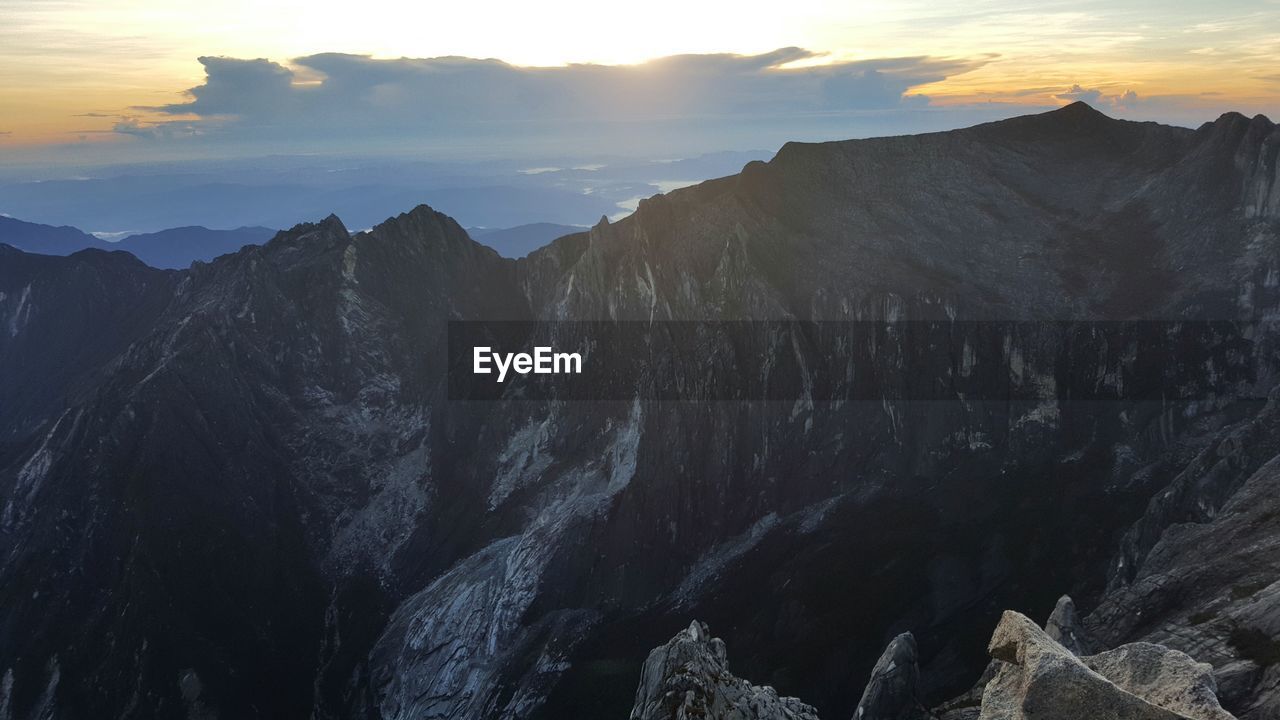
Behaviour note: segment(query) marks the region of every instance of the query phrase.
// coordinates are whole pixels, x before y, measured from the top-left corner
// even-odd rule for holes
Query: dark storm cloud
[[[452,57],[424,59],[383,59],[332,53],[297,58],[289,67],[265,59],[199,58],[206,71],[206,82],[186,92],[189,100],[155,109],[165,114],[189,116],[224,133],[247,135],[272,131],[355,134],[412,131],[426,135],[467,127],[538,127],[561,123],[691,121],[889,110],[926,104],[928,99],[910,94],[912,88],[972,70],[986,59],[896,58],[843,62],[794,68],[785,65],[816,57],[801,48],[785,48],[755,56],[721,54],[673,56],[631,66],[574,65],[546,68],[517,67],[499,61]],[[137,125],[125,125],[120,132],[141,134]]]

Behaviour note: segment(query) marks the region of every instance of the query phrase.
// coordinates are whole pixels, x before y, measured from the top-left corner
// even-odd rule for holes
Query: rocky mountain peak
[[[1076,655],[1089,655],[1096,651],[1096,644],[1087,632],[1071,597],[1064,595],[1058,601],[1045,626],[1046,635]]]
[[[738,718],[742,720],[818,720],[815,709],[794,698],[782,697],[771,687],[754,685],[729,673],[726,647],[721,639],[713,637],[705,624],[695,621],[664,645],[652,651],[644,665],[631,720],[682,720],[686,718]]]
[[[912,633],[902,633],[889,643],[874,667],[857,708],[854,713],[853,720],[930,720],[930,714],[925,705],[921,693],[918,664],[919,660],[916,641]]]
[[[1027,117],[1034,118],[1037,124],[1046,129],[1051,128],[1067,133],[1073,133],[1081,136],[1096,133],[1106,128],[1111,128],[1122,125],[1125,121],[1109,116],[1084,101],[1075,101],[1056,109]]]

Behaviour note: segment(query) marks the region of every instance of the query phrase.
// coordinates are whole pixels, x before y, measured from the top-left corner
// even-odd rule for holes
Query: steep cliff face
[[[751,163],[741,174],[650,199],[630,218],[567,237],[517,262],[473,243],[455,223],[423,206],[354,237],[333,217],[182,273],[132,272],[79,314],[114,339],[72,376],[28,361],[23,336],[0,333],[0,363],[15,357],[43,398],[39,411],[0,410],[0,426],[14,437],[0,455],[0,494],[13,507],[0,531],[0,666],[11,717],[139,716],[469,718],[626,714],[645,653],[697,616],[724,633],[745,676],[805,699],[830,718],[850,715],[882,646],[898,632],[913,630],[923,668],[919,693],[934,697],[970,685],[985,663],[981,641],[1004,606],[1046,613],[1064,588],[1099,596],[1113,551],[1148,501],[1211,456],[1224,428],[1264,420],[1271,335],[1252,327],[1277,309],[1277,222],[1265,199],[1274,183],[1274,127],[1229,116],[1196,131],[1113,121],[1080,104],[1052,113],[945,134],[785,147],[771,163]],[[977,393],[910,401],[907,333],[888,333],[858,358],[886,387],[883,397],[852,403],[653,403],[615,391],[600,403],[450,402],[445,383],[446,321],[472,319],[790,319],[958,322],[939,361]],[[963,321],[1155,320],[1188,320],[1182,358],[1165,369],[1191,400],[1127,399],[1122,387],[1139,376],[1132,325],[1106,331]],[[11,290],[41,286],[38,262],[67,273],[77,259],[20,256],[0,266],[0,319],[16,318]],[[816,361],[782,339],[762,351],[798,373]],[[109,301],[137,297],[131,325],[115,331]],[[1165,521],[1123,542],[1144,558]],[[710,356],[713,375],[736,372],[733,352]],[[1072,403],[1073,392],[1103,388],[1114,401]],[[1005,387],[1042,388],[1040,400],[1008,400]]]
[[[1241,718],[1262,720],[1280,714],[1280,450],[1275,447],[1275,400],[1254,418],[1224,432],[1178,479],[1154,498],[1141,519],[1126,536],[1123,549],[1114,562],[1111,588],[1087,619],[1091,629],[1109,642],[1142,640],[1166,645],[1214,665],[1224,705]]]

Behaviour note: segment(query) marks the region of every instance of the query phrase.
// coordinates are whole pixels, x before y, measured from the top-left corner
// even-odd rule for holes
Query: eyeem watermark
[[[1269,322],[1199,321],[1003,321],[942,319],[911,321],[450,321],[445,359],[450,401],[775,401],[803,403],[865,401],[1031,402],[1048,406],[1081,401],[1192,401],[1248,394],[1255,379],[1280,371],[1280,324]]]
[[[580,353],[555,352],[550,346],[535,347],[533,353],[505,353],[493,352],[489,346],[477,346],[473,352],[473,374],[492,374],[496,368],[498,383],[504,382],[510,370],[520,375],[537,374],[582,374],[582,357]]]

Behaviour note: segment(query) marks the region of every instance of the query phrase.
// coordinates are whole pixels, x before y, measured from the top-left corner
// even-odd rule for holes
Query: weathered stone
[[[1139,642],[1122,646],[1114,650],[1083,658],[1085,665],[1124,690],[1154,705],[1171,710],[1194,720],[1229,720],[1232,716],[1220,707],[1216,694],[1216,685],[1211,665],[1196,661],[1184,653],[1155,644]]]
[[[922,720],[932,717],[925,707],[920,697],[917,645],[912,633],[903,633],[894,638],[887,647],[874,667],[869,680],[854,715],[854,720]]]
[[[1064,595],[1058,601],[1045,626],[1045,632],[1052,639],[1078,656],[1093,654],[1096,650],[1096,645],[1087,633],[1080,619],[1073,601],[1069,596]]]
[[[726,647],[721,639],[712,637],[706,624],[696,621],[667,643],[651,652],[644,665],[634,707],[630,716],[632,720],[682,720],[696,718],[723,720],[818,720],[815,709],[795,698],[782,697],[771,687],[754,685],[731,674],[728,669]]]
[[[1007,610],[993,635],[988,652],[1004,664],[984,691],[980,720],[1212,720],[1229,720],[1232,716],[1217,706],[1210,669],[1180,653],[1157,646],[1127,647],[1091,658],[1077,658],[1023,615]]]

